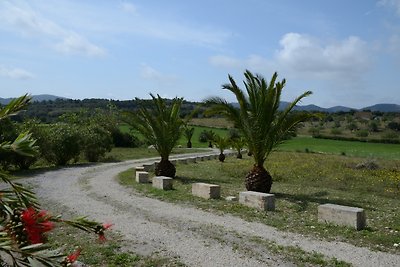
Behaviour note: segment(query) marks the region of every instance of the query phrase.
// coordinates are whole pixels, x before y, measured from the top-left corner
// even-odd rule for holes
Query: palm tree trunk
[[[256,165],[254,165],[253,169],[246,175],[245,184],[247,190],[250,191],[254,191],[258,192],[269,193],[271,189],[272,183],[272,178],[268,171],[261,165],[262,166]]]
[[[160,162],[158,164],[155,169],[155,175],[158,176],[164,176],[174,178],[176,173],[176,169],[174,165],[170,162],[168,158],[162,158]]]

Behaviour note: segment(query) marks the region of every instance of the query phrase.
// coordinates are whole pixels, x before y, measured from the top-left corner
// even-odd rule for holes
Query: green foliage
[[[343,133],[342,132],[340,129],[336,128],[332,128],[331,130],[331,134],[335,135],[339,135]]]
[[[389,122],[387,125],[387,128],[391,130],[398,131],[400,131],[400,123],[395,122],[391,121],[393,122]]]
[[[104,230],[107,228],[98,223],[87,220],[83,218],[76,220],[63,220],[59,217],[53,217],[45,211],[40,211],[40,206],[34,193],[24,187],[20,184],[11,182],[10,178],[4,172],[0,170],[0,180],[3,184],[0,191],[1,198],[0,205],[0,251],[8,256],[11,262],[4,262],[2,257],[0,257],[0,264],[9,266],[10,263],[14,266],[66,266],[73,263],[61,253],[49,250],[49,246],[45,244],[46,239],[44,234],[54,228],[54,223],[65,223],[88,232],[94,232],[100,235],[104,235]],[[13,152],[28,157],[34,157],[37,152],[36,141],[32,139],[30,132],[25,132],[18,135],[14,141],[2,141],[0,144],[0,152]],[[0,122],[8,117],[16,114],[29,103],[30,98],[26,95],[12,101],[10,104],[0,110]]]
[[[181,98],[177,98],[173,99],[170,105],[167,105],[167,101],[159,96],[155,97],[154,95],[150,94],[152,98],[151,102],[152,104],[151,108],[143,104],[146,102],[141,102],[139,110],[136,112],[131,112],[127,113],[127,123],[142,134],[147,140],[149,144],[153,145],[163,159],[167,161],[172,150],[177,143],[181,135],[183,125],[184,125],[183,121],[180,117],[180,110],[183,99]]]
[[[210,142],[214,140],[216,134],[215,133],[213,130],[204,130],[200,133],[199,137],[199,141],[204,143],[206,142]]]
[[[224,150],[227,149],[230,144],[230,139],[226,137],[222,137],[218,135],[217,134],[214,138],[214,142],[216,146],[220,151],[221,154],[223,154]]]
[[[84,154],[86,159],[90,162],[96,162],[101,158],[99,157],[104,157],[105,153],[111,151],[112,147],[112,139],[110,133],[105,129],[99,125],[95,124],[91,124],[86,128],[84,132],[81,132],[81,136],[83,136],[84,140]]]
[[[291,111],[301,99],[311,94],[310,90],[304,93],[287,106],[283,112],[278,111],[282,91],[286,81],[277,82],[277,73],[273,75],[269,83],[260,75],[253,75],[248,69],[244,74],[246,79],[244,82],[246,92],[239,88],[233,78],[229,76],[230,83],[221,87],[230,91],[234,94],[239,105],[239,110],[222,98],[217,97],[211,98],[205,101],[210,107],[209,114],[219,114],[224,116],[234,124],[235,128],[239,129],[249,148],[253,155],[256,165],[262,167],[267,157],[275,147],[279,144],[286,133],[299,123],[311,117],[309,113],[291,113]]]
[[[371,121],[369,125],[369,130],[372,132],[378,132],[379,130],[379,126],[377,122],[375,121]]]
[[[59,123],[42,127],[38,137],[37,135],[39,148],[43,156],[47,161],[56,165],[66,165],[69,161],[73,160],[77,161],[82,150],[84,146],[84,141],[81,134],[80,128],[76,125],[73,124]]]
[[[190,148],[192,147],[191,139],[192,139],[195,129],[194,127],[189,127],[186,125],[185,124],[184,131],[184,135],[187,141],[187,147]]]
[[[359,130],[356,132],[356,136],[359,137],[368,137],[369,133],[367,130]]]

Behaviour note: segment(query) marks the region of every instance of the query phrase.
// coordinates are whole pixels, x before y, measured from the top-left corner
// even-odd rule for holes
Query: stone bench
[[[239,193],[239,203],[240,203],[246,206],[258,209],[264,211],[271,211],[275,210],[275,198],[274,194],[263,193],[252,191],[245,191]]]
[[[155,176],[157,177],[153,177],[152,184],[153,187],[156,188],[164,190],[172,190],[173,180],[172,178],[164,176]]]
[[[318,222],[332,223],[337,225],[353,227],[357,230],[363,230],[366,226],[366,217],[364,209],[360,208],[339,205],[333,204],[324,204],[318,206]]]
[[[135,170],[136,172],[141,171],[145,171],[145,170],[143,166],[139,166],[135,167]]]
[[[149,176],[148,172],[142,171],[136,171],[136,182],[141,183],[148,183],[149,181]]]
[[[200,197],[207,199],[216,199],[220,198],[220,187],[219,185],[204,183],[196,183],[192,184],[192,195]]]

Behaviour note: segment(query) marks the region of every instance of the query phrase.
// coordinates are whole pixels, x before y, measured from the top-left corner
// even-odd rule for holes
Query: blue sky
[[[155,1],[81,0],[44,0],[16,1],[1,0],[0,5],[0,97],[14,97],[25,93],[38,94],[50,94],[77,99],[88,98],[131,99],[135,97],[148,98],[150,92],[159,94],[164,97],[183,97],[188,100],[200,101],[209,96],[218,95],[234,102],[234,95],[221,89],[221,85],[228,81],[227,77],[230,73],[238,82],[242,81],[245,68],[263,75],[268,80],[275,71],[288,82],[282,99],[288,101],[307,90],[312,90],[314,94],[303,101],[303,104],[315,104],[325,107],[343,105],[359,108],[378,103],[400,103],[400,0],[234,0],[204,0],[200,1],[182,0]]]

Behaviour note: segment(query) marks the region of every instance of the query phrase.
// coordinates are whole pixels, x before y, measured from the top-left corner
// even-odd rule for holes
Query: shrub
[[[400,131],[400,123],[394,122],[389,122],[387,126],[387,128],[395,131]]]
[[[398,139],[399,135],[395,132],[393,131],[387,131],[385,132],[381,135],[383,139]]]
[[[355,133],[357,137],[367,137],[369,134],[367,130],[359,130]]]
[[[333,128],[332,130],[331,128],[331,134],[335,135],[339,135],[343,133],[342,132],[341,130],[337,128]]]
[[[110,132],[105,129],[99,125],[93,124],[88,126],[88,127],[84,133],[84,154],[86,159],[91,162],[96,162],[106,154],[104,153],[111,151],[112,147],[112,140]]]
[[[122,132],[122,131],[117,128],[113,130],[111,134],[114,146],[117,147],[138,147],[142,145],[142,142],[135,136],[131,134]]]
[[[38,140],[38,144],[40,148],[41,153],[48,162],[58,165],[65,165],[73,159],[77,161],[82,150],[84,143],[83,137],[81,135],[79,127],[75,125],[71,124],[59,123],[55,123],[57,124],[50,125],[41,129],[42,130]]]

